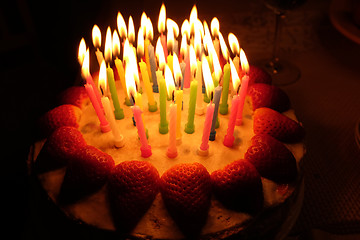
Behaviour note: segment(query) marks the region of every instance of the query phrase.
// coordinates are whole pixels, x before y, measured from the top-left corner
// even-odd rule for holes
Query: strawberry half
[[[242,159],[233,162],[225,166],[223,169],[215,171],[211,174],[211,179],[214,193],[219,200],[227,207],[238,211],[243,211],[251,213],[255,213],[262,209],[263,205],[263,192],[261,178],[260,174],[250,162]]]
[[[254,121],[253,128],[255,134],[268,134],[277,139],[283,142],[288,142],[290,143],[297,142],[303,139],[305,132],[304,128],[297,122],[278,112],[269,108],[259,108],[255,110],[254,115]]]
[[[114,167],[109,179],[109,194],[113,218],[117,229],[128,232],[135,227],[137,223],[150,207],[159,191],[159,182],[160,178],[157,170],[151,163],[144,161],[137,161],[134,160],[130,161],[124,161]]]
[[[245,159],[252,163],[258,171],[262,177],[267,178],[276,182],[281,183],[287,183],[295,181],[297,177],[297,170],[296,161],[293,155],[286,147],[283,143],[270,136],[266,134],[260,134],[254,136],[251,140],[251,145],[245,154]]]
[[[285,92],[281,89],[280,88],[275,86],[262,83],[256,83],[249,87],[247,95],[250,97],[251,103],[253,110],[256,110],[257,108],[266,107],[273,109],[279,112],[287,111],[290,107],[290,102],[289,98]]]
[[[41,117],[40,116],[39,122],[39,126],[42,136],[48,137],[53,131],[60,127],[65,126],[71,126],[77,128],[79,127],[78,122],[80,118],[81,112],[80,108],[70,104],[65,104],[54,108],[50,110]]]
[[[249,75],[249,86],[250,86],[255,83],[259,83],[270,84],[272,83],[272,79],[271,77],[266,71],[259,67],[254,65],[252,65],[250,66]]]
[[[197,234],[205,222],[207,217],[208,211],[210,205],[211,191],[211,180],[210,175],[205,167],[199,163],[193,163],[191,164],[188,163],[184,164],[179,164],[172,167],[163,174],[161,178],[160,190],[165,204],[169,212],[185,235],[192,234]]]
[[[58,101],[60,105],[67,104],[71,104],[80,108],[81,109],[89,102],[89,98],[85,89],[83,86],[73,86],[68,88],[61,93],[60,93]]]
[[[111,172],[115,165],[113,158],[108,154],[90,145],[87,145],[77,149],[76,153],[73,158],[69,162],[61,189],[59,197],[62,203],[67,203],[72,202],[78,200],[83,197],[93,193],[100,189],[106,182]]]
[[[37,173],[41,173],[63,167],[67,164],[69,160],[73,159],[76,154],[77,150],[87,145],[81,133],[77,128],[67,126],[63,126],[56,129],[47,139],[37,158],[35,162],[35,170]]]

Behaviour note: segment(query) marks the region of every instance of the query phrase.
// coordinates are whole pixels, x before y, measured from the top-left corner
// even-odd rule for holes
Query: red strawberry
[[[179,164],[172,167],[163,174],[161,178],[160,190],[165,204],[169,212],[177,223],[180,229],[182,229],[185,234],[195,233],[200,230],[202,225],[205,223],[210,205],[211,191],[211,179],[209,174],[205,167],[199,163],[194,163]]]
[[[276,111],[269,108],[263,108],[259,108],[255,110],[254,115],[254,121],[253,128],[255,134],[268,134],[277,139],[283,142],[287,142],[291,143],[301,141],[305,134],[305,130],[299,123]]]
[[[211,179],[214,193],[219,200],[226,206],[235,210],[239,210],[251,213],[259,211],[263,205],[263,193],[261,177],[255,167],[249,162],[242,159],[233,162],[225,166],[223,169],[215,171],[211,174]]]
[[[60,93],[58,102],[62,105],[65,104],[71,104],[76,106],[80,108],[81,109],[86,105],[89,100],[89,98],[85,89],[83,86],[73,86],[68,88],[61,93]]]
[[[68,166],[61,189],[60,196],[60,200],[64,203],[72,202],[77,200],[85,196],[95,192],[101,188],[107,181],[110,174],[115,165],[113,158],[108,154],[90,145],[86,145],[77,149],[76,153],[73,158],[69,161]]]
[[[69,160],[75,156],[78,149],[87,145],[80,131],[74,127],[64,126],[56,129],[47,139],[37,158],[35,162],[35,168],[38,173],[40,173],[56,169],[65,166]]]
[[[159,191],[159,174],[156,168],[151,163],[144,161],[137,161],[134,160],[130,161],[126,161],[116,165],[111,174],[109,180],[109,193],[114,222],[118,229],[125,231],[129,231],[135,227],[140,218],[144,215],[151,205]]]
[[[279,112],[287,111],[290,107],[290,101],[287,95],[283,90],[278,87],[275,86],[262,83],[256,83],[249,87],[248,92],[249,93],[247,93],[251,100],[252,106],[254,111],[255,109],[262,107],[267,107],[275,110]]]
[[[272,83],[272,79],[270,75],[264,70],[261,68],[254,65],[252,65],[250,66],[249,75],[249,86],[250,86],[255,83],[261,83],[270,84]]]
[[[296,161],[292,153],[286,148],[284,144],[272,137],[266,134],[261,134],[259,135],[255,135],[251,140],[252,145],[250,146],[245,154],[245,159],[252,163],[258,171],[262,177],[267,178],[276,182],[281,183],[287,183],[296,180],[297,176],[297,170]]]
[[[80,108],[70,104],[65,104],[54,108],[49,111],[42,116],[39,120],[39,125],[42,135],[46,137],[48,136],[56,129],[63,126],[71,126],[77,128],[79,127],[78,122],[81,112]]]

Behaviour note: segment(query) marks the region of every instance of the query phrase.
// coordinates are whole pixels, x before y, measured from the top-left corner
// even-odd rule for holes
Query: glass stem
[[[282,27],[282,20],[285,16],[284,13],[280,12],[276,12],[275,15],[276,16],[275,21],[275,27],[274,40],[273,47],[272,60],[272,64],[276,65],[275,64],[278,60],[278,44],[280,40],[281,33]]]

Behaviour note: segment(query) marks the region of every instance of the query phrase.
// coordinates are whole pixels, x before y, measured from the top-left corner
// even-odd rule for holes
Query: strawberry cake
[[[302,161],[305,151],[303,142],[304,130],[291,108],[290,100],[284,91],[271,84],[271,79],[259,68],[252,66],[250,70],[250,82],[243,112],[243,123],[235,128],[234,134],[235,140],[231,148],[224,146],[223,142],[230,116],[218,114],[220,126],[216,130],[216,139],[209,142],[209,154],[205,156],[199,155],[197,151],[200,146],[205,115],[195,115],[195,132],[189,135],[182,130],[181,141],[177,142],[178,157],[170,159],[166,153],[169,143],[169,134],[160,134],[158,128],[160,117],[158,112],[143,111],[144,124],[148,131],[148,141],[151,146],[152,155],[147,158],[141,157],[140,146],[137,129],[134,125],[132,108],[122,103],[125,118],[115,121],[123,137],[123,147],[115,147],[112,131],[104,133],[100,130],[99,121],[83,87],[79,86],[70,87],[59,98],[59,106],[50,110],[38,121],[43,138],[34,144],[30,156],[32,172],[52,202],[66,215],[69,220],[109,232],[117,236],[132,239],[182,239],[186,238],[207,239],[224,239],[230,237],[237,239],[257,239],[269,236],[281,238],[286,233],[294,222],[301,207],[303,194]],[[185,126],[188,109],[189,93],[185,88],[184,92],[181,127]],[[116,81],[119,99],[125,99],[121,85]],[[155,100],[159,103],[159,95],[155,93]],[[147,106],[147,98],[143,97],[144,106]]]

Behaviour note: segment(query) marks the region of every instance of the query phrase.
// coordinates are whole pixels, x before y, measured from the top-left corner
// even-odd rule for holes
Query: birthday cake
[[[43,139],[35,143],[30,154],[32,172],[51,201],[72,221],[83,224],[130,239],[182,239],[187,238],[210,239],[224,239],[232,236],[238,239],[258,239],[265,236],[280,237],[287,232],[295,220],[300,209],[303,191],[302,164],[305,148],[303,143],[304,129],[297,119],[285,92],[271,84],[271,78],[257,66],[251,66],[247,76],[248,88],[245,92],[241,114],[234,114],[236,101],[241,93],[236,87],[232,88],[220,104],[229,103],[227,113],[218,113],[215,131],[210,129],[208,112],[215,100],[213,92],[201,93],[201,103],[204,107],[203,113],[196,112],[191,119],[191,88],[183,87],[181,103],[174,98],[176,87],[164,101],[161,95],[164,91],[159,80],[160,93],[153,92],[153,100],[148,99],[147,93],[132,95],[125,91],[119,75],[115,74],[114,85],[121,107],[121,116],[108,114],[105,97],[114,101],[114,95],[100,87],[102,102],[91,96],[85,86],[69,87],[59,98],[59,105],[41,117],[39,127]],[[162,121],[169,123],[167,132],[160,131]],[[146,88],[142,71],[140,85],[134,89]],[[150,102],[154,101],[160,108],[150,110]],[[104,127],[101,112],[110,124]],[[99,75],[92,80],[97,84],[103,76]],[[190,122],[193,127],[192,131],[184,131]],[[203,101],[204,94],[208,96],[210,104]],[[226,81],[222,79],[218,86],[225,87]],[[129,99],[133,106],[121,104]],[[181,132],[176,132],[176,126],[180,126]],[[173,116],[171,109],[180,114]],[[236,80],[234,75],[229,84]],[[174,119],[180,120],[177,125]],[[210,124],[214,117],[212,113]]]

